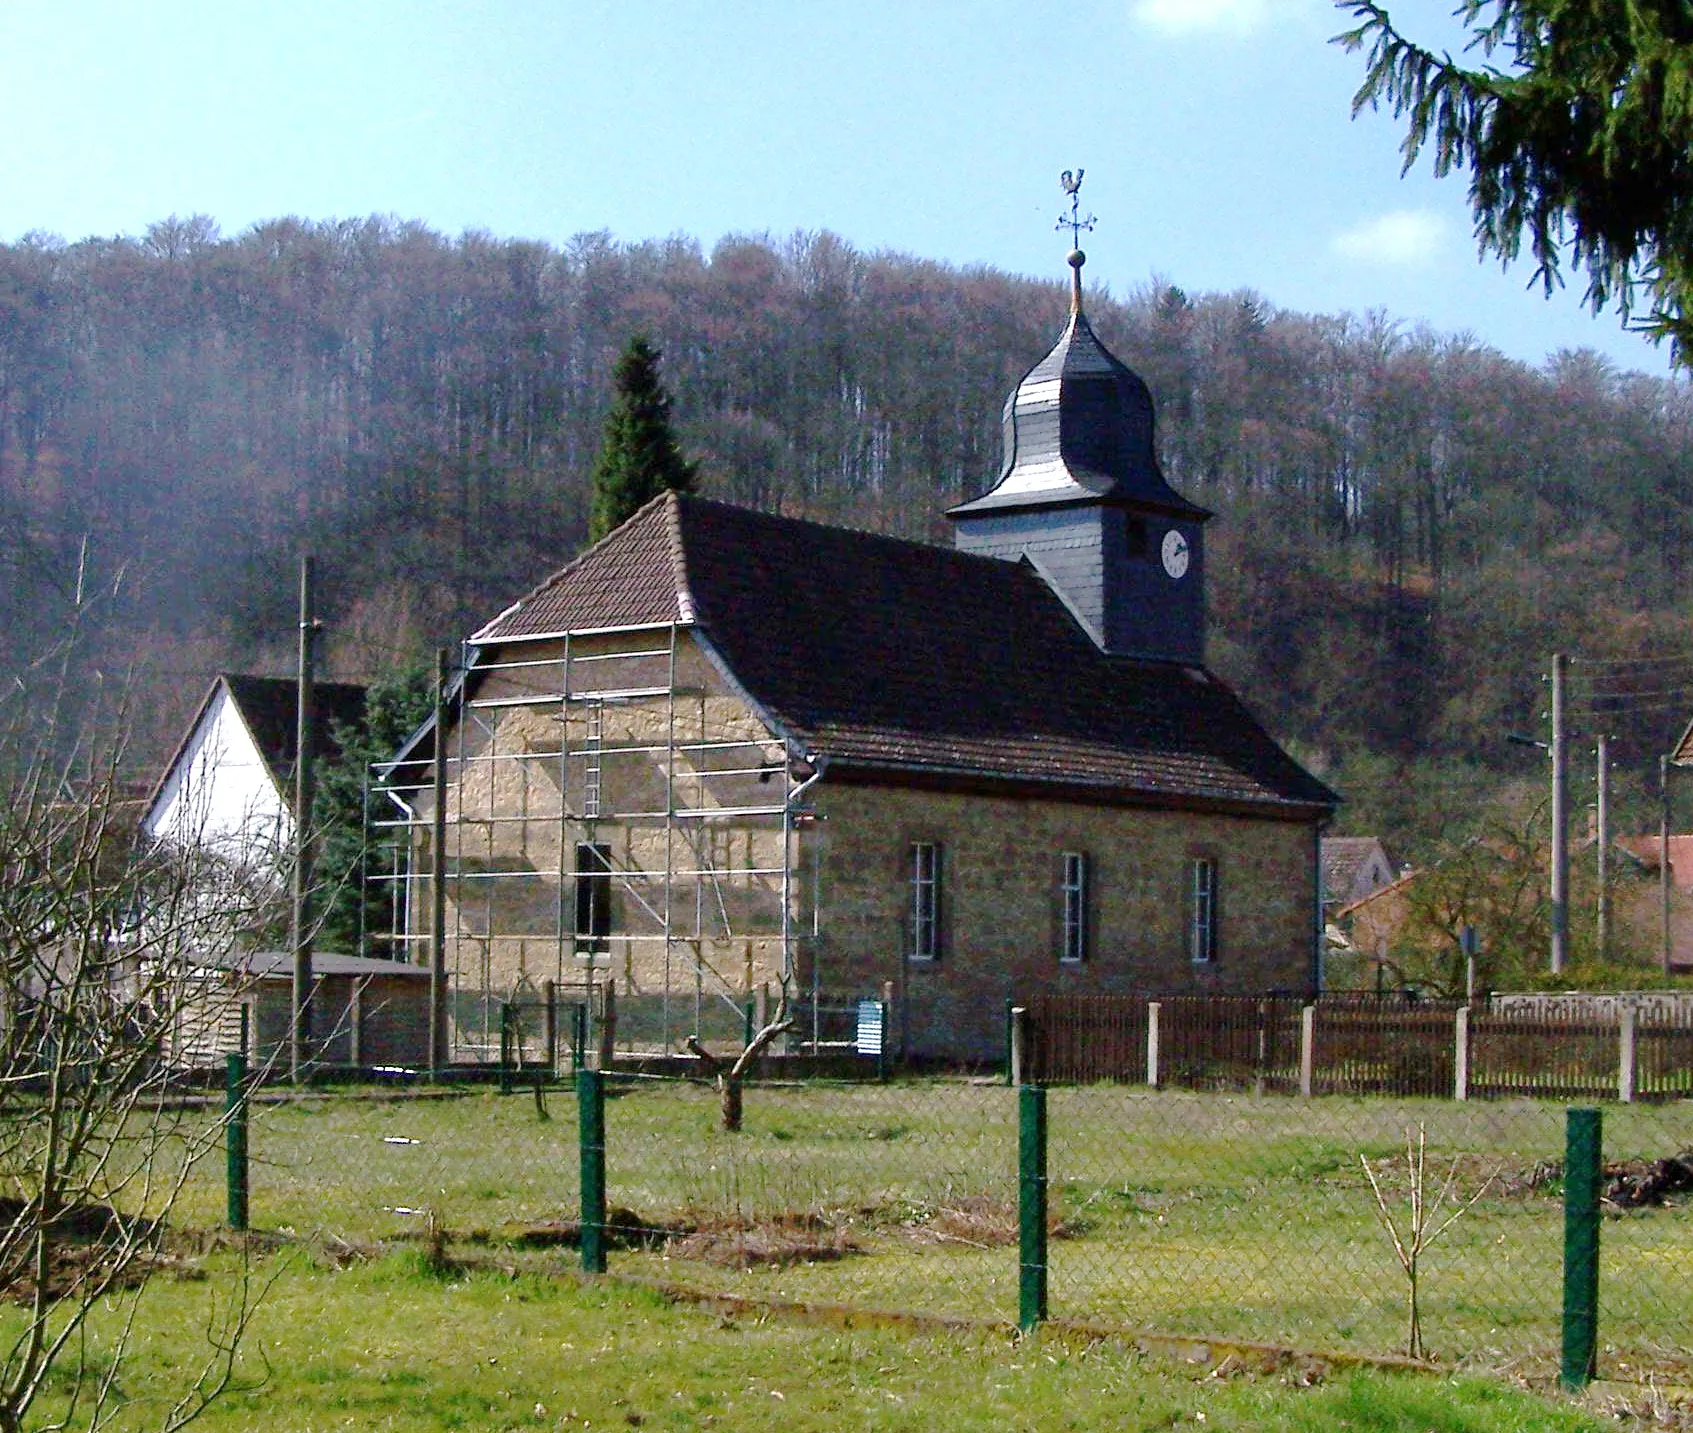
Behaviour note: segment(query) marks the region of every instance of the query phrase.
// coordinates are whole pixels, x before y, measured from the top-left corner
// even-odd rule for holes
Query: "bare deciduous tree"
[[[228,995],[207,974],[248,920],[254,898],[240,872],[190,846],[145,848],[135,837],[139,805],[123,781],[124,700],[107,696],[99,677],[78,676],[71,656],[86,603],[79,585],[65,643],[0,694],[0,1297],[22,1308],[0,1337],[0,1433],[32,1427],[104,1427],[125,1404],[118,1379],[149,1275],[160,1266],[171,1216],[198,1161],[222,1141],[222,1121],[182,1098],[177,1066],[186,1034]],[[236,1377],[236,1348],[252,1314],[254,1286],[241,1274],[228,1298],[217,1296],[205,1355],[160,1412],[159,1427],[173,1430],[194,1419]]]
[[[1419,1123],[1414,1134],[1406,1130],[1405,1183],[1406,1216],[1402,1225],[1393,1215],[1394,1200],[1365,1155],[1360,1153],[1360,1162],[1372,1192],[1379,1224],[1388,1236],[1407,1281],[1407,1357],[1426,1360],[1430,1355],[1423,1334],[1420,1303],[1423,1254],[1468,1210],[1480,1200],[1499,1178],[1499,1169],[1488,1175],[1468,1198],[1460,1200],[1457,1190],[1459,1160],[1455,1156],[1442,1183],[1431,1192],[1426,1177],[1426,1129]]]
[[[774,1041],[794,1028],[795,1021],[787,1015],[787,1001],[785,992],[774,1019],[752,1035],[745,1047],[732,1061],[710,1053],[694,1035],[686,1038],[685,1047],[714,1072],[721,1102],[721,1123],[724,1131],[739,1132],[743,1122],[743,1090],[744,1080],[762,1054]]]

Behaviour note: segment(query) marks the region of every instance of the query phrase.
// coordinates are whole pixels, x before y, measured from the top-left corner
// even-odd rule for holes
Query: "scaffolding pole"
[[[796,903],[802,888],[794,870],[802,816],[794,808],[806,784],[795,776],[802,755],[774,734],[731,713],[714,729],[712,700],[725,694],[687,680],[682,661],[683,623],[621,628],[646,635],[622,647],[583,650],[577,631],[557,633],[558,654],[477,663],[472,684],[468,649],[437,739],[447,780],[433,816],[453,815],[453,845],[437,842],[445,869],[436,895],[454,897],[451,928],[443,916],[431,935],[438,947],[452,941],[451,989],[467,997],[471,980],[480,984],[480,1019],[459,1003],[448,1029],[458,1058],[474,1043],[490,1049],[494,981],[533,977],[535,956],[550,943],[555,981],[593,984],[600,941],[584,945],[578,908],[582,875],[572,844],[598,846],[604,827],[623,832],[603,878],[619,898],[610,939],[641,991],[662,997],[648,1005],[667,1048],[685,1028],[676,1003],[688,973],[677,947],[686,944],[694,988],[693,1030],[703,1033],[708,995],[737,1011],[761,978],[779,977],[784,997],[793,998],[801,933]],[[392,768],[384,775],[404,818],[371,822],[373,830],[418,829],[412,793],[428,791]],[[511,882],[553,882],[551,918],[527,896],[501,897]],[[419,879],[414,835],[406,864],[381,877],[403,897]],[[555,820],[559,858],[550,869],[536,861],[538,832]],[[557,773],[557,812],[536,803],[540,772]],[[558,725],[557,742],[534,730],[534,714],[545,710]],[[680,881],[694,885],[692,932],[685,929]],[[420,938],[411,924],[390,936],[398,953]],[[770,796],[763,785],[781,766],[781,783]],[[457,721],[452,749],[444,737],[444,721]],[[480,959],[467,964],[465,941],[475,941]],[[579,686],[581,668],[606,685]],[[502,774],[513,760],[523,765],[515,781]],[[576,711],[584,713],[581,737],[570,729]],[[506,840],[499,831],[515,824],[523,834]],[[570,969],[586,956],[586,972]],[[695,859],[678,850],[679,837]]]

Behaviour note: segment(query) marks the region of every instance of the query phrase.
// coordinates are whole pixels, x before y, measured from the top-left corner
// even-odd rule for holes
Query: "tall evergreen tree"
[[[594,469],[590,537],[595,542],[626,521],[640,507],[664,491],[691,491],[698,465],[684,458],[670,422],[670,401],[658,373],[660,353],[642,334],[632,338],[614,368],[614,399],[604,425],[602,447]]]

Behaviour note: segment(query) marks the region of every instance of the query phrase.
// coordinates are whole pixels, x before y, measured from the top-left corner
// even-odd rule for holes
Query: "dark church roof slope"
[[[1099,650],[1031,566],[669,494],[654,503],[475,634],[477,646],[598,627],[677,621],[701,629],[751,699],[814,760],[824,756],[839,768],[1089,788],[1109,796],[1308,809],[1332,806],[1335,795],[1286,756],[1229,689],[1201,669],[1109,656]]]

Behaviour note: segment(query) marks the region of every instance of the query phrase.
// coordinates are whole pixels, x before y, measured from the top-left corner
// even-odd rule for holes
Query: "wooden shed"
[[[313,955],[313,1028],[318,1066],[427,1068],[430,973],[423,966],[343,954],[321,953]],[[285,951],[237,952],[194,973],[195,990],[185,998],[169,1055],[172,1064],[184,1069],[212,1067],[240,1048],[243,1010],[249,1030],[249,1052],[257,1066],[287,1066],[292,998],[292,954]]]

